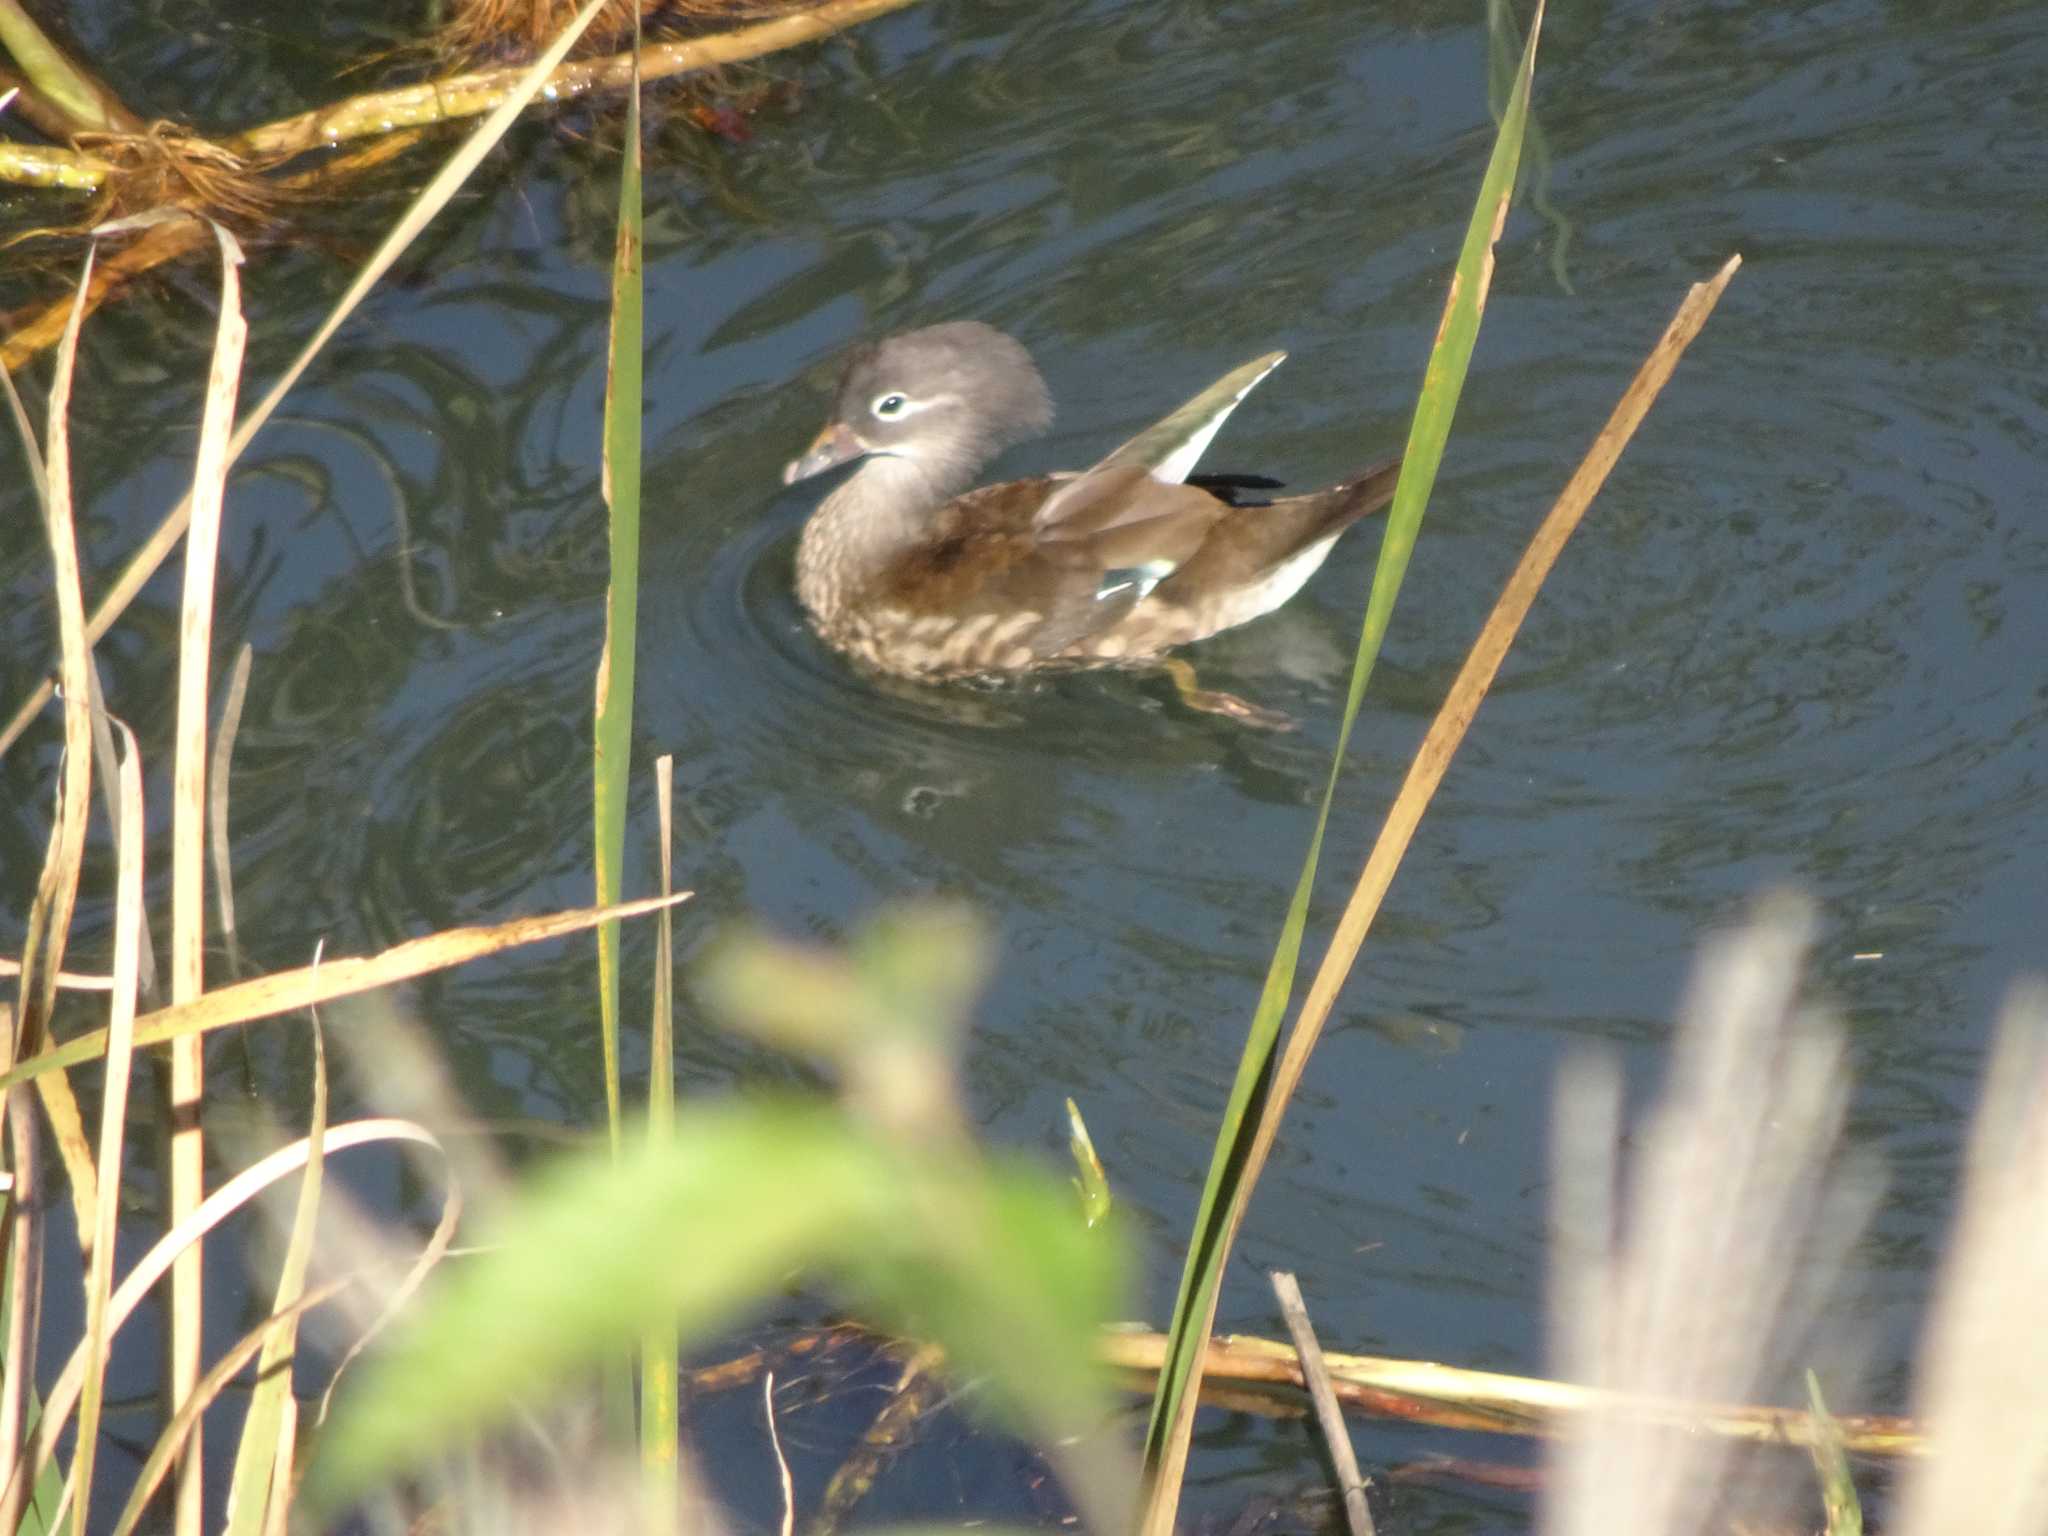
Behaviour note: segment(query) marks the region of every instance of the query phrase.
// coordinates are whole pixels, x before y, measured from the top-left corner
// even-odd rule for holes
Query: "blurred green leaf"
[[[987,972],[988,941],[982,920],[958,904],[932,903],[891,908],[854,937],[844,954],[742,931],[715,946],[699,970],[699,995],[730,1026],[784,1050],[823,1059],[838,1071],[849,1105],[895,1137],[943,1142],[965,1134],[956,1085],[955,1059],[969,1005]]]
[[[868,1249],[859,1254],[847,1277],[890,1330],[939,1343],[960,1373],[981,1378],[982,1397],[1008,1426],[1046,1443],[1098,1429],[1108,1416],[1109,1400],[1096,1358],[1094,1332],[1117,1311],[1123,1292],[1122,1248],[1083,1227],[1064,1188],[1041,1169],[1020,1162],[979,1168],[971,1160],[927,1165],[909,1194],[922,1215],[902,1247]]]
[[[846,1070],[877,1049],[899,1044],[944,1049],[949,1060],[968,1010],[987,973],[989,944],[984,924],[970,910],[954,904],[932,903],[891,908],[855,935],[845,953],[789,942],[742,929],[714,947],[699,970],[699,992],[729,1026],[786,1051],[820,1057]]]
[[[637,1337],[648,1325],[673,1316],[685,1338],[715,1330],[802,1264],[837,1257],[904,1214],[896,1159],[834,1111],[812,1104],[782,1102],[700,1109],[665,1144],[630,1140],[616,1164],[608,1151],[578,1153],[546,1169],[494,1229],[478,1235],[489,1251],[451,1270],[348,1397],[319,1445],[311,1482],[315,1507],[329,1507],[390,1472],[414,1465],[502,1415],[512,1404]]]
[[[799,1269],[834,1278],[884,1321],[938,1344],[964,1371],[989,1373],[983,1397],[1011,1423],[1062,1436],[1100,1427],[1108,1410],[1093,1364],[1092,1331],[1110,1312],[1121,1276],[1120,1249],[1082,1230],[1060,1185],[1036,1168],[986,1168],[965,1144],[952,1156],[880,1135],[834,1106],[783,1101],[693,1109],[666,1144],[629,1138],[623,1158],[588,1150],[554,1165],[482,1241],[489,1250],[448,1276],[347,1400],[320,1444],[306,1489],[315,1516],[485,1429],[512,1409],[672,1316],[686,1342],[727,1326],[752,1299],[777,1290]]]

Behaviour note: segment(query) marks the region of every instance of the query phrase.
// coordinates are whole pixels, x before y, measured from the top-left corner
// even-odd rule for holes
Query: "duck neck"
[[[907,457],[880,455],[869,458],[819,505],[802,530],[797,557],[798,597],[815,613],[828,614],[839,607],[851,591],[871,580],[929,533],[933,513],[962,487],[950,477],[938,478],[924,465]]]

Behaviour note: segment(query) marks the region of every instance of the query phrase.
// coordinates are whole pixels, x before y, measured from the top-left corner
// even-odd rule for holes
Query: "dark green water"
[[[1695,942],[1769,883],[1802,884],[1825,914],[1813,985],[1847,1013],[1859,1082],[1853,1133],[1891,1169],[1852,1317],[1876,1368],[1861,1407],[1902,1408],[1905,1360],[1936,1258],[1992,1013],[2048,931],[2048,531],[2042,494],[2048,379],[2039,253],[2048,240],[2048,12],[2028,4],[1562,4],[1547,28],[1536,96],[1569,245],[1525,204],[1512,219],[1457,432],[1361,726],[1333,827],[1323,932],[1406,760],[1513,559],[1687,285],[1739,250],[1746,266],[1552,579],[1400,874],[1249,1218],[1222,1325],[1272,1332],[1263,1269],[1294,1267],[1332,1346],[1516,1370],[1542,1368],[1546,1122],[1557,1063],[1595,1042],[1653,1081]],[[740,915],[830,938],[889,896],[943,890],[989,912],[1004,954],[966,1065],[988,1136],[1058,1154],[1063,1096],[1080,1100],[1120,1196],[1148,1236],[1146,1309],[1162,1318],[1214,1121],[1311,822],[1377,534],[1353,536],[1287,613],[1206,647],[1204,680],[1293,713],[1306,728],[1279,738],[1180,711],[1159,684],[1119,675],[936,699],[878,692],[816,646],[788,592],[794,533],[816,495],[777,477],[819,422],[835,353],[856,338],[948,317],[989,319],[1033,348],[1061,406],[1054,434],[1004,461],[1017,470],[1084,464],[1230,366],[1277,345],[1293,356],[1232,421],[1211,463],[1323,484],[1397,444],[1489,140],[1481,6],[1191,1],[1009,5],[933,1],[764,70],[804,89],[737,146],[660,128],[649,164],[649,488],[638,729],[643,756],[677,755],[685,953]],[[616,125],[581,116],[574,136],[532,129],[350,326],[233,483],[223,559],[223,638],[257,650],[233,790],[244,942],[266,966],[589,899],[588,716],[605,559],[596,452]],[[174,497],[187,463],[213,276],[197,269],[90,324],[77,418],[93,571],[104,578]],[[602,1116],[589,946],[568,944],[409,992],[477,1109],[587,1125]],[[107,72],[150,107],[232,123],[324,99],[328,50],[256,5],[103,24]],[[176,584],[162,579],[101,652],[113,698],[165,780]],[[261,252],[250,273],[255,380],[275,372],[346,278],[331,246]],[[0,923],[15,944],[47,826],[55,716],[0,763]],[[12,488],[0,526],[1,692],[10,705],[45,661],[44,565],[27,492]],[[1196,1455],[1218,1509],[1315,1478],[1303,1430],[1216,1418]],[[1453,1489],[1402,1494],[1411,1530],[1520,1530],[1513,1503]],[[1442,1452],[1522,1460],[1516,1447],[1363,1428],[1368,1469]],[[686,1029],[680,1070],[701,1086],[787,1070]],[[321,218],[343,247],[368,247],[406,188]],[[256,1051],[270,1081],[299,1080],[297,1031],[268,1031]],[[630,834],[644,886],[652,813]],[[416,597],[399,582],[402,512]]]

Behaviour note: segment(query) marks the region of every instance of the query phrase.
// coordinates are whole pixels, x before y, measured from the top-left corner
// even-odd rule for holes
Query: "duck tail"
[[[1343,522],[1347,523],[1384,510],[1391,503],[1403,460],[1398,455],[1376,464],[1331,489],[1332,498],[1343,508]]]

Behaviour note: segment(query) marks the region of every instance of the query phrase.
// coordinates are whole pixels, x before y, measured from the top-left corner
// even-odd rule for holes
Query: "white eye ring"
[[[872,413],[877,417],[883,419],[892,419],[903,415],[910,406],[909,400],[901,392],[891,391],[876,398],[871,407]]]

